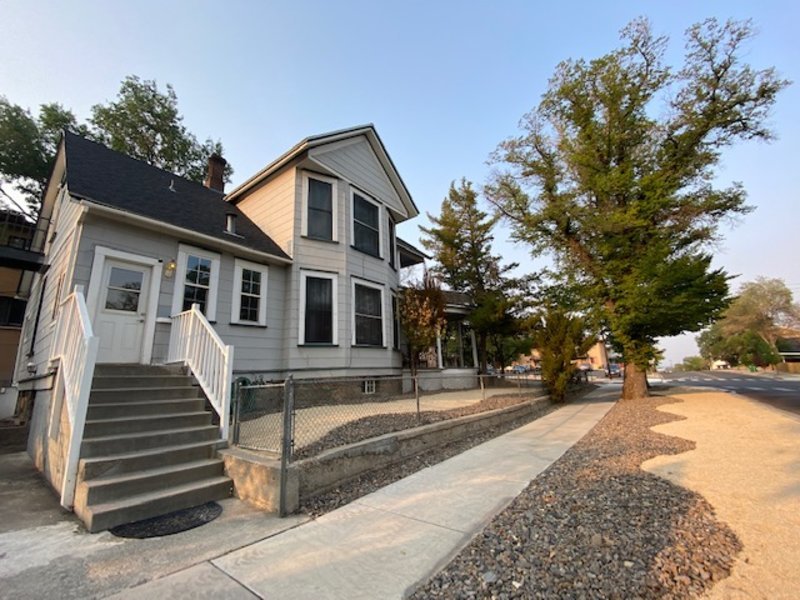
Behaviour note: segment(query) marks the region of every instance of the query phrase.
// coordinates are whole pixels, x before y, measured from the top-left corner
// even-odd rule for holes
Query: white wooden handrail
[[[191,309],[175,315],[172,320],[167,360],[168,363],[181,362],[189,368],[205,393],[220,419],[220,437],[227,440],[229,429],[233,358],[233,346],[225,344],[200,310],[198,304],[193,304]]]
[[[57,379],[52,401],[56,407],[57,395],[62,394],[70,426],[61,494],[61,505],[70,510],[73,505],[81,443],[82,443],[89,398],[98,349],[99,338],[93,334],[91,323],[87,310],[82,286],[76,286],[75,291],[61,303],[50,355],[51,363],[58,362]],[[61,417],[60,411],[54,411],[51,415],[51,427],[56,426]]]

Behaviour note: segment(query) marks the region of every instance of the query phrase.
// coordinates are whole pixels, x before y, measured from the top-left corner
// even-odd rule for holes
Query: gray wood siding
[[[49,266],[46,277],[37,274],[32,290],[31,298],[27,304],[21,347],[24,354],[17,362],[20,368],[16,376],[21,379],[29,376],[25,366],[29,360],[37,366],[37,375],[43,374],[46,370],[50,355],[52,339],[55,329],[56,305],[71,292],[74,286],[74,281],[71,275],[74,265],[73,250],[78,221],[82,211],[81,206],[66,194],[60,194],[56,201],[60,204],[56,218],[48,230],[48,238],[53,240],[48,249],[47,259]],[[30,344],[39,304],[42,282],[45,282],[38,327],[32,356],[26,356],[30,349]]]
[[[231,319],[234,267],[234,255],[211,248],[204,248],[220,255],[220,270],[218,286],[215,329],[226,343],[234,345],[234,370],[252,370],[284,369],[282,342],[284,335],[285,321],[283,299],[285,292],[286,266],[268,265],[267,298],[267,328],[232,324]],[[75,283],[83,283],[87,288],[96,246],[100,245],[166,261],[177,257],[179,240],[144,229],[100,218],[90,215],[83,227],[75,273]],[[171,313],[173,294],[177,281],[162,275],[159,288],[158,317],[168,317]],[[170,327],[169,323],[157,323],[153,348],[153,361],[163,360],[166,355]],[[182,241],[189,246],[203,247],[190,241]]]
[[[396,212],[403,215],[407,215],[407,211],[403,206],[394,188],[365,138],[361,137],[357,141],[320,147],[311,151],[310,155],[316,160],[329,168],[391,208]]]
[[[295,169],[291,168],[276,176],[253,191],[249,192],[237,205],[254,223],[266,233],[289,255],[293,256],[292,242],[299,233],[299,220],[295,219],[295,215],[299,212],[297,205],[299,198],[296,192]]]

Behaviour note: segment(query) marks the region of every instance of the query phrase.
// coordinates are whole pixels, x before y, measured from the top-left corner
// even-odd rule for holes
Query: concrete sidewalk
[[[595,391],[582,402],[571,404],[525,426],[397,482],[326,515],[259,542],[118,594],[115,598],[167,597],[171,598],[208,597],[243,598],[401,598],[409,590],[445,565],[458,551],[538,475],[582,437],[606,414],[619,394],[618,389],[608,388]]]

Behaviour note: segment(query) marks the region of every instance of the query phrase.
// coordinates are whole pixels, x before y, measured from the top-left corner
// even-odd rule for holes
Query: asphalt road
[[[795,413],[800,414],[800,380],[797,376],[778,374],[764,374],[754,375],[736,371],[701,371],[664,374],[663,378],[665,384],[715,388],[749,397],[766,403],[778,408]]]

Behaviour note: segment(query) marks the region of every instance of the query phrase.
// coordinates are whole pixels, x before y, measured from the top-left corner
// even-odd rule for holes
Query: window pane
[[[107,294],[105,308],[111,310],[116,310],[132,312],[137,312],[139,300],[140,295],[138,291],[129,291],[109,288]]]
[[[360,316],[356,315],[356,344],[361,345],[369,345],[382,346],[382,324],[380,318]]]
[[[381,291],[374,288],[359,285],[355,285],[355,323],[356,331],[355,340],[357,345],[375,345],[379,346],[383,345],[382,332],[382,318]]]
[[[393,221],[389,218],[388,224],[389,230],[389,262],[390,266],[395,266],[395,254],[396,240],[395,225]]]
[[[354,218],[358,221],[378,230],[379,224],[379,208],[375,205],[356,194],[354,194]]]
[[[307,235],[314,238],[328,240],[332,240],[332,213],[323,211],[316,209],[309,208],[308,213],[308,220]]]
[[[260,298],[252,296],[241,296],[240,316],[240,320],[254,322],[258,322]]]
[[[311,178],[309,179],[308,207],[328,212],[332,212],[332,184]]]
[[[205,315],[207,301],[208,289],[201,287],[190,285],[185,285],[184,289],[183,310],[189,310],[192,304],[196,303],[200,305],[200,309]]]
[[[247,269],[242,269],[242,287],[241,291],[245,294],[260,295],[260,290],[261,274],[260,272]]]
[[[332,319],[333,315],[332,306],[332,281],[328,279],[307,277],[306,285],[305,343],[332,343],[333,339],[332,333],[333,329]]]
[[[121,268],[116,267],[112,267],[109,279],[109,285],[110,287],[134,290],[141,290],[143,278],[143,273],[140,271]]]
[[[360,250],[378,256],[379,254],[379,236],[377,231],[356,222],[354,225],[354,246]]]
[[[381,309],[381,294],[380,290],[360,285],[355,285],[355,309],[357,314],[375,316],[380,317],[382,312]]]

